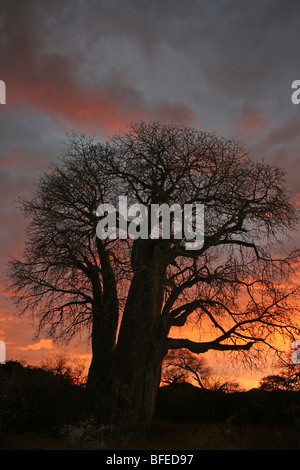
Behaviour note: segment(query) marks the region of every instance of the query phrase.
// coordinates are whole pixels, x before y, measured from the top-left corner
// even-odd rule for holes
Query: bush
[[[86,445],[94,446],[92,448],[103,449],[106,443],[106,439],[110,434],[110,428],[98,423],[97,420],[91,417],[83,421],[80,421],[74,424],[64,424],[59,427],[59,434],[68,442],[72,444],[79,444],[84,447]]]
[[[175,386],[167,386],[163,387],[159,390],[156,410],[156,416],[163,419],[174,422],[200,422],[204,423],[217,422],[229,422],[241,425],[248,424],[258,425],[262,424],[275,425],[295,425],[300,426],[300,392],[294,391],[265,391],[256,389],[245,392],[240,392],[228,393],[217,391],[204,391],[189,384],[179,384]]]
[[[44,430],[54,429],[57,424],[71,422],[75,416],[79,419],[83,417],[85,412],[85,388],[72,384],[69,379],[56,375],[51,372],[38,368],[23,365],[19,362],[15,361],[10,361],[0,367],[0,435],[9,431],[16,432],[21,432],[27,430]]]

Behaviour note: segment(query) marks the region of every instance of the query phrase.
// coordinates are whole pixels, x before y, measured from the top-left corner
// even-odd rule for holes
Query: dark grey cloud
[[[180,102],[194,110],[200,122],[207,122],[208,127],[224,128],[224,132],[230,132],[228,118],[244,105],[267,106],[269,112],[279,111],[289,113],[289,89],[291,81],[297,78],[298,69],[299,45],[297,40],[300,9],[298,2],[292,0],[287,4],[279,0],[255,1],[218,0],[214,1],[136,1],[132,0],[90,1],[71,0],[66,2],[38,0],[30,0],[26,3],[12,0],[6,3],[10,5],[10,20],[16,25],[10,29],[15,40],[8,51],[11,57],[15,53],[19,67],[14,64],[13,72],[20,71],[23,75],[35,70],[35,80],[46,79],[57,89],[70,89],[78,84],[77,94],[81,93],[80,87],[107,87],[111,96],[120,97],[118,105],[124,109],[135,108],[147,111],[152,107],[169,101]],[[18,48],[22,40],[23,48]]]

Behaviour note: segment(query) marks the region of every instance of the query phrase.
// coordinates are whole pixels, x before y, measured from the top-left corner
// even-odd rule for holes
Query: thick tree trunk
[[[92,358],[88,374],[87,387],[94,392],[103,393],[107,390],[109,376],[112,364],[112,357],[115,346],[115,331],[111,320],[108,315],[103,312],[103,308],[97,308],[96,305],[93,309],[92,331],[91,335],[92,349]]]
[[[87,388],[93,392],[97,397],[101,396],[105,397],[109,389],[113,354],[115,349],[119,315],[115,277],[109,261],[109,253],[105,251],[101,243],[98,240],[98,252],[101,260],[102,278],[102,285],[101,285],[98,272],[95,272],[92,277],[93,283],[92,330],[91,336],[92,344],[92,359],[88,375]]]
[[[166,352],[165,347],[165,340],[160,317],[163,298],[164,276],[164,270],[162,264],[163,257],[158,244],[150,240],[137,240],[134,249],[132,263],[134,274],[126,302],[115,354],[112,380],[113,414],[114,422],[121,426],[131,430],[142,431],[147,430],[151,422],[156,400],[156,396],[160,381],[162,360]]]

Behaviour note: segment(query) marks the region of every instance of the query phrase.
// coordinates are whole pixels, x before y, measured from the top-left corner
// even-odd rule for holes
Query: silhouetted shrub
[[[0,434],[9,431],[19,432],[26,430],[36,430],[51,429],[61,423],[65,423],[72,422],[73,419],[82,419],[86,410],[85,393],[85,389],[79,386],[73,385],[69,380],[42,369],[23,365],[16,361],[10,361],[0,367]]]
[[[161,387],[158,394],[156,409],[156,415],[162,418],[175,422],[185,422],[200,421],[205,422],[214,420],[216,416],[216,405],[217,399],[221,392],[214,392],[207,390],[203,390],[188,383],[178,383],[178,384]]]
[[[276,424],[281,425],[300,425],[300,392],[280,391],[265,391],[256,389],[245,392],[226,393],[218,391],[205,391],[193,386],[189,384],[177,384],[163,387],[159,390],[156,411],[156,416],[174,422],[187,422],[191,421],[198,422],[228,422],[239,425],[251,424],[255,425],[268,424],[272,425]]]
[[[94,410],[90,407],[90,402],[85,388],[72,383],[69,376],[65,377],[43,369],[23,365],[16,361],[10,361],[5,365],[0,365],[0,436],[8,432],[38,431],[47,432],[62,429],[62,425],[70,425],[75,427],[63,427],[63,429],[76,429],[77,423],[89,423]],[[156,408],[156,417],[160,418],[171,423],[201,423],[224,422],[240,425],[278,425],[293,425],[300,428],[300,392],[294,391],[267,391],[255,389],[247,392],[226,393],[221,391],[215,391],[203,390],[187,383],[161,387],[159,391]]]

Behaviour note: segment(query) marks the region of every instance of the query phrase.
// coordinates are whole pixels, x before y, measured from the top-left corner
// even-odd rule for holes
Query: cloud
[[[266,136],[263,142],[263,145],[270,148],[273,147],[286,145],[290,145],[294,143],[300,139],[300,135],[299,131],[300,127],[300,115],[297,111],[293,116],[280,123],[280,125],[270,133]]]
[[[171,103],[154,105],[144,98],[143,93],[130,84],[118,73],[109,72],[98,77],[97,82],[92,84],[84,81],[80,75],[80,67],[81,63],[76,56],[50,51],[46,39],[38,25],[37,16],[37,9],[33,8],[34,2],[27,7],[19,2],[11,1],[4,10],[4,22],[5,40],[0,55],[1,64],[5,64],[2,71],[3,77],[7,85],[7,106],[29,106],[49,116],[54,120],[63,121],[89,133],[94,133],[101,129],[107,132],[125,127],[129,122],[143,119],[146,120],[156,116],[165,119],[169,114],[179,122],[195,120],[194,112],[185,105],[178,103]],[[22,55],[19,50],[20,43],[22,43]]]
[[[4,12],[4,22],[5,40],[0,54],[1,63],[6,64],[1,73],[7,85],[7,106],[24,104],[33,107],[55,119],[61,118],[75,125],[87,128],[93,123],[105,129],[110,129],[121,126],[134,112],[128,107],[122,116],[122,103],[110,92],[109,87],[99,84],[89,89],[82,87],[77,75],[79,66],[73,57],[47,51],[45,40],[38,27],[37,12],[33,7],[33,2],[26,5],[13,1],[6,5]],[[22,53],[18,50],[22,43]]]
[[[256,134],[261,134],[265,130],[268,120],[266,111],[258,107],[253,107],[246,104],[241,111],[241,115],[236,121],[234,127],[234,134],[240,139],[244,139],[248,137],[254,136]]]
[[[226,93],[235,99],[246,100],[276,100],[276,90],[282,93],[285,86],[289,87],[292,76],[296,80],[299,69],[297,62],[299,55],[299,42],[294,39],[298,37],[298,18],[300,6],[295,0],[291,1],[289,10],[282,2],[267,0],[263,2],[255,1],[234,2],[230,1],[220,2],[214,2],[214,11],[219,13],[218,18],[222,15],[223,21],[218,24],[215,30],[209,35],[211,56],[206,62],[205,73],[209,81],[215,88],[217,92]],[[212,20],[206,25],[212,27],[213,15]],[[223,3],[223,7],[219,4]]]
[[[52,345],[52,340],[48,339],[42,339],[37,343],[31,344],[27,346],[18,348],[23,351],[27,351],[31,350],[36,351],[43,349],[48,349],[46,350],[52,349],[53,343]]]
[[[175,122],[181,124],[188,125],[199,126],[200,124],[194,111],[184,104],[180,103],[165,102],[158,106],[153,112],[154,118],[159,120],[162,122]]]

